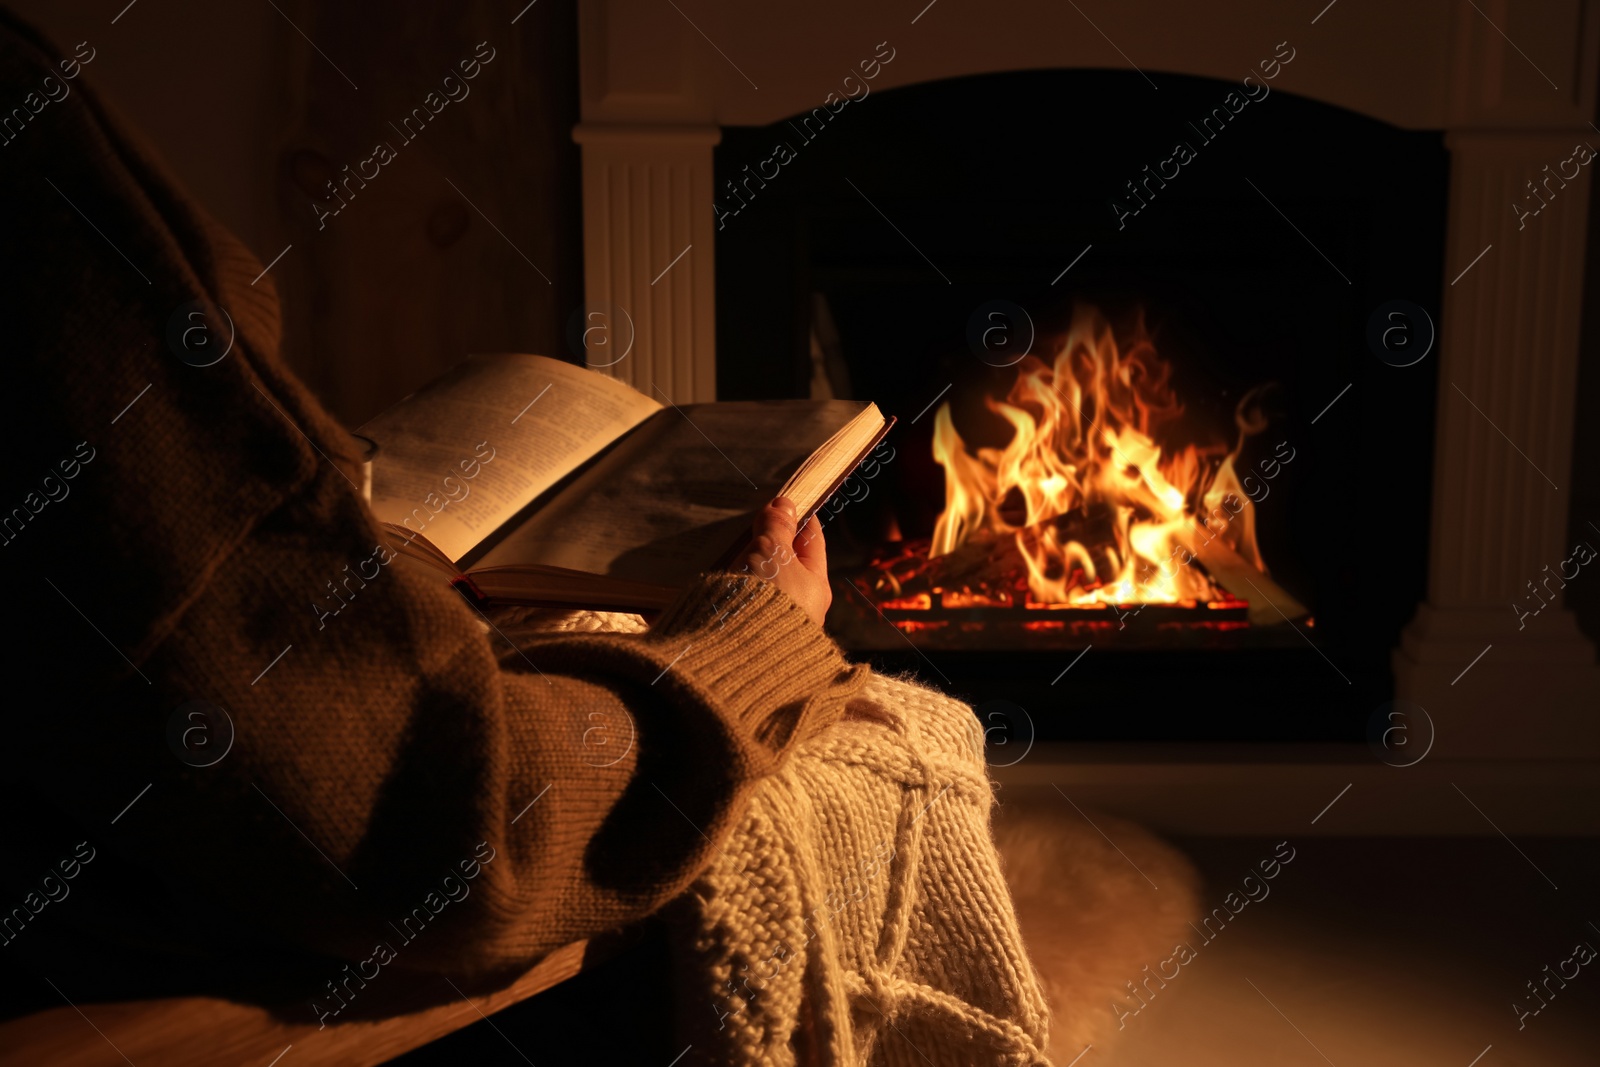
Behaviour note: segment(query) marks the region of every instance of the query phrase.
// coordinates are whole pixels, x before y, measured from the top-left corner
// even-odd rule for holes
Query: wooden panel
[[[285,355],[336,415],[355,426],[473,352],[528,351],[566,359],[565,324],[582,299],[576,200],[579,161],[569,133],[577,117],[576,16],[571,4],[534,4],[512,25],[519,8],[478,0],[434,8],[398,8],[376,19],[368,7],[303,0],[279,4],[316,45],[316,50],[282,21],[295,62],[286,84],[285,127],[278,143],[275,236],[257,251],[264,263],[292,244],[270,273],[286,303]],[[394,153],[387,163],[373,158],[382,145]]]

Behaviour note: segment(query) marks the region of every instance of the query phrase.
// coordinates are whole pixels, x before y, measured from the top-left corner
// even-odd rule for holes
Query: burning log
[[[1232,444],[1214,432],[1188,445],[1174,427],[1183,410],[1170,386],[1170,369],[1142,329],[1120,347],[1104,317],[1082,308],[1049,362],[1030,356],[1022,362],[1005,400],[989,399],[989,409],[1012,426],[1012,437],[1003,447],[969,447],[957,432],[948,402],[935,414],[933,456],[944,469],[946,500],[930,539],[888,545],[853,584],[878,613],[905,632],[957,646],[964,635],[988,630],[1000,641],[1097,641],[1137,624],[1143,641],[1155,632],[1185,640],[1238,628],[1275,626],[1307,615],[1307,609],[1266,576],[1255,541],[1253,504],[1233,469],[1245,439],[1265,428],[1249,393],[1236,410]]]
[[[1117,564],[1110,556],[1115,518],[1107,504],[1098,503],[1004,534],[980,529],[948,554],[929,558],[929,541],[904,542],[895,555],[874,561],[873,591],[880,597],[898,598],[952,592],[994,599],[1011,598],[1020,604],[1027,598],[1030,570],[1019,541],[1031,551],[1042,541],[1083,546],[1081,562],[1090,566],[1073,566],[1073,559],[1063,557],[1063,564],[1047,576],[1065,582],[1068,587],[1086,589],[1096,584],[1091,574],[1114,573]]]
[[[1196,522],[1188,533],[1185,544],[1216,582],[1240,599],[1249,601],[1248,620],[1252,626],[1279,625],[1309,616],[1310,610],[1264,573],[1251,566],[1221,539],[1212,535]]]
[[[951,553],[930,559],[927,540],[896,543],[894,554],[881,557],[857,585],[895,623],[939,619],[981,623],[1050,619],[1103,617],[1107,625],[1119,624],[1135,600],[1114,606],[1107,603],[1051,604],[1035,603],[1029,595],[1028,570],[1015,536],[980,531]],[[1194,568],[1211,593],[1204,601],[1145,604],[1135,613],[1147,623],[1247,624],[1253,627],[1274,627],[1306,617],[1310,610],[1268,576],[1246,561],[1218,535],[1195,520],[1176,536],[1186,553],[1171,565]],[[1042,537],[1046,528],[1081,542],[1095,543],[1095,531],[1110,520],[1107,512],[1060,516],[1020,531],[1024,539]],[[1086,589],[1092,584],[1084,572],[1077,572],[1075,587]]]
[[[1245,439],[1265,428],[1249,393],[1234,413],[1237,431],[1231,446],[1216,440],[1177,446],[1174,428],[1184,409],[1171,388],[1170,369],[1141,327],[1121,346],[1105,318],[1092,308],[1080,308],[1067,335],[1054,345],[1053,360],[1025,357],[1004,401],[989,399],[989,409],[1012,426],[1011,439],[1002,447],[969,448],[956,429],[948,401],[935,414],[933,455],[945,472],[946,504],[936,523],[928,554],[947,562],[916,565],[903,561],[889,567],[890,584],[902,591],[1011,589],[1018,577],[1024,598],[1040,605],[1208,602],[1218,598],[1218,590],[1184,545],[1198,514],[1222,517],[1215,533],[1246,566],[1257,562],[1252,503],[1243,494],[1233,467]]]

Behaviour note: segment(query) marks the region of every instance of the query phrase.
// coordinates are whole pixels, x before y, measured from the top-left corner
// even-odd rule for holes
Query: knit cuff
[[[771,582],[749,576],[709,574],[664,613],[650,634],[675,656],[669,672],[720,697],[721,701],[764,746],[776,751],[808,738],[842,717],[844,705],[864,686],[870,671],[865,665],[851,665],[834,643],[798,604]]]
[[[720,573],[704,575],[669,606],[645,635],[571,635],[560,638],[561,670],[605,669],[656,690],[670,703],[690,702],[707,708],[726,725],[753,774],[770,773],[784,752],[841,719],[846,704],[857,695],[871,673],[866,665],[853,665],[802,608],[770,582],[749,576]]]

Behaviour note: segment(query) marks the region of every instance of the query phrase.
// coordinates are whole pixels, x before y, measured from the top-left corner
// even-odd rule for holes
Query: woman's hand
[[[804,609],[810,618],[821,626],[831,602],[831,590],[827,573],[825,543],[820,523],[813,514],[804,530],[797,532],[795,505],[785,497],[778,497],[759,512],[753,525],[754,540],[743,560],[744,569],[773,583]]]

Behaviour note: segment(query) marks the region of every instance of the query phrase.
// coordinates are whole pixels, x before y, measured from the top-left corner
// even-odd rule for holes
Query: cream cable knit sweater
[[[1024,948],[989,830],[991,798],[976,721],[968,707],[910,682],[875,676],[865,692],[874,710],[857,714],[798,749],[776,775],[765,780],[720,857],[691,889],[690,949],[700,961],[707,985],[686,995],[706,1000],[692,1055],[705,1064],[842,1065],[1030,1065],[1047,1063],[1047,1005]]]
[[[677,939],[679,1015],[692,1021],[685,1064],[795,1067],[1047,1065],[1047,1004],[1024,947],[988,825],[993,792],[984,768],[981,733],[969,707],[915,683],[874,675],[844,721],[796,749],[778,772],[764,779],[716,859],[669,912]],[[596,614],[535,616],[520,625],[559,630],[640,629],[638,617]]]

